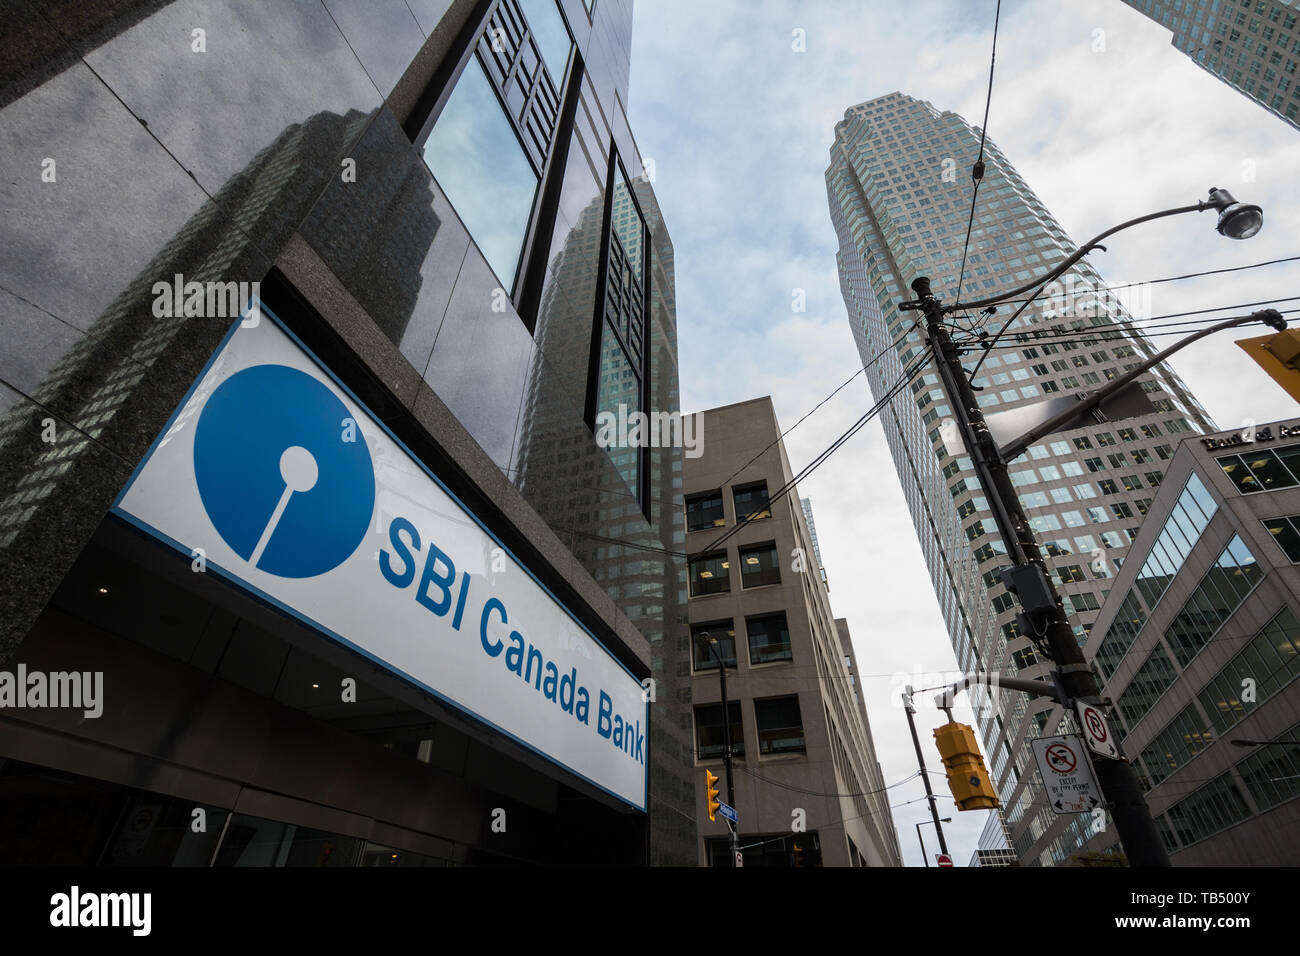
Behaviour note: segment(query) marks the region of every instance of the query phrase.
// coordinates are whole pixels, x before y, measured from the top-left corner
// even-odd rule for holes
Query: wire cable
[[[1082,295],[1104,292],[1113,292],[1145,285],[1152,285],[1248,270],[1274,265],[1300,261],[1300,255],[1264,261],[1241,266],[1224,268],[1123,284],[1116,286],[1093,288],[1082,288],[1075,294]],[[1010,299],[999,303],[998,306],[1018,304],[1033,300],[1021,299]]]
[[[933,349],[928,345],[910,369],[906,370],[897,383],[861,417],[826,449],[774,494],[769,496],[768,508],[787,494],[802,480],[808,476],[863,427],[873,419],[894,399],[929,362]],[[703,555],[715,550],[755,519],[747,517],[694,554]]]
[[[807,789],[784,783],[763,776],[743,766],[737,769],[758,780],[776,787],[805,795],[827,798],[854,797],[865,797],[885,792],[909,782],[920,775],[919,770],[913,772],[907,777],[893,784],[875,790],[856,792],[825,792]]]
[[[983,122],[981,126],[979,147],[977,159],[972,169],[973,190],[966,234],[963,249],[957,292],[954,301],[954,310],[960,303],[968,252],[972,231],[974,213],[976,209],[979,189],[985,170],[984,159],[987,125],[990,108],[996,58],[996,44],[1000,15],[1001,0],[997,0],[990,61],[988,87],[986,94],[986,104]]]
[[[790,492],[800,480],[812,473],[818,467],[836,450],[868,423],[914,379],[930,360],[930,349],[928,345],[910,370],[905,370],[904,374],[876,404],[827,448],[776,493],[769,497],[769,507]],[[571,533],[636,550],[688,559],[714,550],[753,520],[747,517],[702,549],[692,553],[629,542],[597,535],[571,528],[565,529]]]
[[[779,442],[861,374],[867,371],[886,355],[892,353],[919,324],[918,318],[887,347],[883,349],[848,378],[792,425],[722,482],[720,486],[728,484]]]

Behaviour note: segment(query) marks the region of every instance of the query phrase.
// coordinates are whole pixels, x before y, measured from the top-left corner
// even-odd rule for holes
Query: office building
[[[695,864],[697,860],[681,521],[680,446],[598,433],[608,415],[678,411],[672,247],[627,120],[631,0],[172,2],[55,5],[9,0],[0,103],[0,330],[0,842],[0,862],[24,864],[346,865]],[[34,692],[60,673],[59,695]]]
[[[971,857],[967,867],[1000,867],[1019,866],[1019,861],[1015,851],[1010,845],[1009,832],[1000,809],[990,811],[984,827],[979,838],[976,850]]]
[[[821,556],[817,532],[812,510],[812,504],[810,498],[801,498],[800,501],[808,527],[814,555],[818,569],[823,581],[828,583],[824,563]]]
[[[1184,440],[1168,467],[1166,479],[1096,621],[1088,648],[1112,706],[1111,719],[1127,757],[1135,764],[1155,821],[1175,866],[1295,866],[1300,857],[1300,682],[1300,472],[1300,419]],[[1099,833],[1092,842],[1097,849],[1111,848],[1115,839]]]
[[[771,399],[765,397],[702,412],[703,455],[684,459],[686,549],[688,554],[689,601],[700,862],[712,866],[731,866],[727,824],[721,815],[711,822],[706,811],[706,770],[719,775],[721,800],[727,802],[723,716],[717,659],[725,663],[735,799],[745,866],[898,866],[902,859],[857,674],[847,621],[835,618],[814,555],[805,509],[795,490],[770,500],[793,479]]]
[[[912,299],[911,280],[927,275],[941,301],[972,300],[1019,287],[1059,263],[1076,247],[993,141],[986,140],[984,175],[963,274],[963,251],[972,193],[970,166],[979,154],[980,134],[959,116],[897,92],[849,108],[837,127],[826,176],[831,215],[839,240],[837,262],[850,325],[876,399],[889,399],[880,417],[960,669],[1041,678],[1047,667],[1015,625],[1016,603],[999,580],[1006,553],[966,451],[951,437],[952,411],[928,356],[918,313],[899,311],[898,303]],[[1082,646],[1111,585],[1113,569],[1129,550],[1181,436],[1213,430],[1208,416],[1170,369],[1157,366],[1132,391],[1131,418],[1090,424],[1043,439],[1009,467]],[[954,338],[968,345],[967,369],[984,360],[972,380],[992,429],[1001,427],[1020,410],[1102,386],[1156,351],[1128,325],[1132,313],[1120,297],[1106,293],[1100,277],[1083,261],[1070,269],[988,352],[974,349],[976,325],[995,333],[1010,316],[1005,306],[994,316],[956,314]],[[1028,740],[1055,733],[1073,720],[1050,701],[1004,691],[977,715],[984,756],[998,791],[1019,859],[1027,866],[1064,863],[1086,838],[1082,820],[1055,818],[1043,800]]]
[[[1197,65],[1294,127],[1300,129],[1300,84],[1295,71],[1300,63],[1300,9],[1294,0],[1123,0],[1127,4],[1172,31],[1171,42]]]

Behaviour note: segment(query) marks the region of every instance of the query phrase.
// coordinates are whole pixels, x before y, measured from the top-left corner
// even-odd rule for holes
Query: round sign
[[[937,854],[936,856],[938,867],[951,867],[954,865],[951,857],[945,854]]]
[[[1084,711],[1085,725],[1088,732],[1095,742],[1103,745],[1108,739],[1107,729],[1104,720],[1098,711],[1088,706]]]
[[[1062,775],[1072,773],[1076,766],[1076,758],[1071,748],[1062,743],[1056,743],[1049,746],[1045,752],[1045,758],[1053,771]]]
[[[193,457],[196,482],[204,509],[223,540],[240,557],[258,569],[278,577],[303,578],[320,575],[342,564],[357,548],[367,531],[375,503],[375,472],[367,445],[342,401],[322,382],[296,369],[278,364],[248,367],[227,379],[212,393],[196,425]]]

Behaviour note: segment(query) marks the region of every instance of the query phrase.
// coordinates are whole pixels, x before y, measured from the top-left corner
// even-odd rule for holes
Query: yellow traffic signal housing
[[[1290,329],[1262,336],[1240,340],[1236,342],[1258,365],[1294,399],[1300,403],[1300,330]]]
[[[717,775],[706,769],[706,797],[708,814],[710,821],[714,821],[718,810],[720,807],[719,792],[717,785],[719,779]]]
[[[980,753],[973,729],[969,726],[955,722],[951,722],[934,730],[935,739],[946,770],[950,789],[960,810],[994,809],[1000,805]]]

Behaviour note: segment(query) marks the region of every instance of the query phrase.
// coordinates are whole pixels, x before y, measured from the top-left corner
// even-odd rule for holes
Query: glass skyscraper
[[[1125,0],[1126,3],[1172,31],[1172,44],[1201,67],[1295,127],[1300,128],[1300,84],[1295,73],[1300,62],[1300,7],[1295,0]]]
[[[831,216],[840,242],[837,260],[844,302],[874,396],[879,400],[901,385],[880,416],[960,668],[997,670],[1004,676],[1044,677],[1048,670],[1029,638],[1016,632],[1016,603],[1000,582],[999,569],[1009,563],[969,456],[953,441],[952,413],[932,363],[927,361],[919,313],[898,310],[916,276],[930,276],[936,296],[950,304],[957,296],[972,189],[970,170],[979,150],[979,132],[959,116],[897,92],[849,108],[836,129],[826,176]],[[1214,429],[1206,413],[1167,366],[1142,376],[1135,417],[1096,423],[1047,437],[1009,468],[1082,644],[1181,438]],[[973,382],[992,428],[997,415],[1102,386],[1155,352],[1117,295],[1077,294],[1104,285],[1088,263],[1080,262],[1022,316],[993,349],[968,352],[967,369],[986,356]],[[1015,850],[1023,865],[1062,864],[1103,825],[1089,816],[1057,817],[1044,801],[1028,741],[1068,730],[1073,720],[1051,701],[1004,691],[977,715],[987,763],[1000,795]],[[1022,285],[1067,258],[1074,244],[993,142],[985,141],[985,165],[962,282],[962,294],[971,301]],[[977,343],[978,325],[996,332],[1011,313],[1004,305],[995,316],[954,314],[955,339]]]

